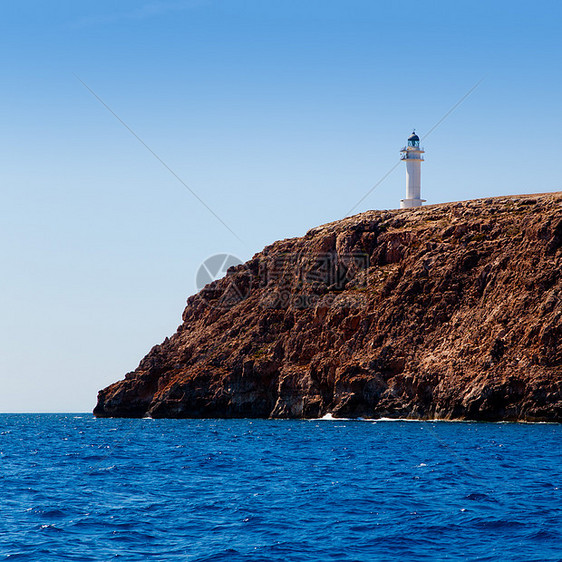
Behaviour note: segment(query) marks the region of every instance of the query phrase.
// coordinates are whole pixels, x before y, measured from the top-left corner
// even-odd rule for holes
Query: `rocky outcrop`
[[[173,336],[151,350],[136,369],[120,381],[100,391],[95,416],[315,418],[330,414],[336,417],[396,417],[432,419],[562,421],[562,193],[496,198],[391,211],[370,211],[310,230],[304,237],[275,242],[245,264],[230,269],[225,277],[188,299],[181,325]]]

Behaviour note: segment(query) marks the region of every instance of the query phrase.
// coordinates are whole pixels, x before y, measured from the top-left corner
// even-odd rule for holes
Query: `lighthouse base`
[[[410,199],[404,199],[400,201],[400,208],[402,209],[418,207],[421,207],[422,205],[426,200],[424,200],[417,198],[412,198]]]

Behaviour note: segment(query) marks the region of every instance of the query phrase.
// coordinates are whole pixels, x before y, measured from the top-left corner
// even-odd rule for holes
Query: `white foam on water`
[[[364,421],[377,422],[412,422],[429,421],[433,421],[431,420],[424,420],[408,418],[394,418],[383,417],[379,418],[366,420]]]
[[[328,413],[323,416],[324,417],[316,418],[312,418],[308,421],[354,421],[350,418],[344,418],[334,417],[332,413]]]
[[[336,417],[331,413],[326,413],[323,417],[317,418],[308,418],[308,421],[342,421],[365,422],[373,423],[380,422],[411,422],[432,421],[436,420],[425,420],[405,418],[368,418],[360,417],[354,418],[340,417]]]

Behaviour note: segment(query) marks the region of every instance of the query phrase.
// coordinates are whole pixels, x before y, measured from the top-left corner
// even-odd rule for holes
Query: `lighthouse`
[[[425,158],[423,158],[424,150],[420,146],[420,140],[414,131],[407,141],[407,146],[403,147],[401,151],[401,160],[406,161],[406,198],[401,200],[400,208],[404,209],[407,208],[420,207],[425,200],[421,199],[421,164]]]

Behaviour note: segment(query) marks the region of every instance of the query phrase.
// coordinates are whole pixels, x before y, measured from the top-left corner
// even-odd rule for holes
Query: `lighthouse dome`
[[[411,147],[415,148],[419,148],[420,144],[420,140],[418,136],[414,131],[408,138],[408,146]]]

